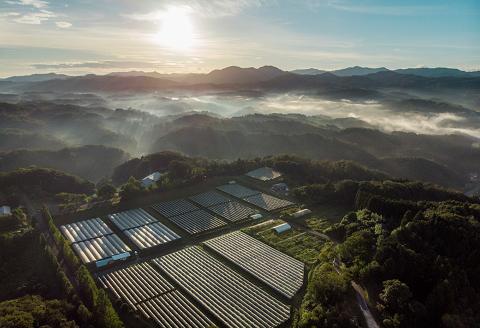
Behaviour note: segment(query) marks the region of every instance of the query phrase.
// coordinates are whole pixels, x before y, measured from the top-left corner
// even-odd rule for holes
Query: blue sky
[[[114,71],[140,70],[166,72],[204,72],[231,65],[247,67],[253,66],[272,65],[288,70],[299,68],[333,69],[357,65],[361,66],[397,68],[426,66],[431,67],[445,66],[471,70],[480,70],[480,0],[437,1],[313,0],[140,0],[95,0],[79,1],[19,0],[0,0],[0,76],[34,73],[61,72],[70,74],[103,73]]]

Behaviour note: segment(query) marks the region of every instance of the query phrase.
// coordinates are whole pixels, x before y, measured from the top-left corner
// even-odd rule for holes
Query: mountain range
[[[292,74],[301,75],[321,75],[327,73],[340,77],[363,76],[383,72],[393,72],[402,74],[436,78],[441,77],[480,77],[480,71],[475,71],[469,72],[457,69],[440,67],[434,68],[410,68],[391,70],[384,67],[374,68],[356,66],[330,71],[313,68],[285,71],[273,66],[264,66],[257,68],[243,68],[235,66],[228,67],[214,70],[208,73],[188,73],[184,74],[178,73],[164,74],[153,71],[152,72],[138,71],[116,72],[110,73],[104,76],[127,77],[144,77],[169,80],[182,83],[195,84],[214,83],[218,84],[235,83],[241,84],[246,83],[266,81],[279,76]],[[68,79],[81,78],[78,76],[69,76],[64,74],[50,73],[44,74],[35,74],[29,75],[8,77],[0,80],[4,82],[24,83],[25,82],[41,82],[58,79],[63,80]],[[82,77],[89,78],[97,75],[90,74]]]
[[[47,92],[121,92],[125,91],[136,92],[149,92],[159,90],[187,89],[194,90],[250,90],[257,89],[267,91],[277,91],[309,89],[326,92],[330,94],[350,92],[360,95],[381,89],[391,88],[410,89],[433,89],[440,90],[444,88],[452,89],[475,90],[480,89],[480,72],[467,72],[454,69],[442,68],[435,68],[429,69],[423,68],[394,71],[383,68],[375,68],[353,67],[331,72],[324,72],[316,75],[314,69],[302,70],[300,74],[284,71],[272,66],[265,66],[258,68],[243,68],[231,66],[226,68],[212,71],[206,74],[162,74],[154,72],[123,72],[104,75],[67,76],[52,73],[50,74],[8,78],[0,82],[0,91],[5,92],[24,92],[28,91]]]

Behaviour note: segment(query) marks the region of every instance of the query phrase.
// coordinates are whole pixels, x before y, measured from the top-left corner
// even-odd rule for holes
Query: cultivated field
[[[90,239],[114,233],[100,218],[95,218],[93,219],[85,220],[61,226],[60,229],[66,238],[73,243]]]
[[[72,246],[76,252],[80,257],[84,263],[88,263],[99,260],[109,258],[115,255],[130,251],[130,248],[115,234],[112,234],[72,244]]]
[[[288,298],[292,298],[301,287],[303,283],[304,273],[304,264],[293,258],[240,231],[236,231],[204,242],[204,244],[216,252],[267,284]]]
[[[98,277],[103,286],[111,291],[118,299],[122,299],[128,303],[132,308],[141,312],[145,317],[153,320],[161,327],[208,327],[212,326],[211,320],[189,301],[179,292],[158,272],[149,263],[141,263]]]
[[[193,246],[171,254],[153,260],[157,266],[228,327],[275,327],[289,319],[290,315],[290,307],[277,300],[245,278],[219,261],[197,246]]]

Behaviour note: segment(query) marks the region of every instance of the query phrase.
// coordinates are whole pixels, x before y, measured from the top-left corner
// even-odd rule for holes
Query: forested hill
[[[344,269],[341,276],[329,274],[334,270],[329,264],[324,264],[311,274],[310,281],[312,288],[307,292],[300,314],[299,327],[309,327],[323,325],[327,327],[341,326],[356,327],[343,318],[341,310],[344,305],[345,283],[351,278],[368,289],[369,304],[377,309],[378,319],[383,327],[391,328],[440,327],[476,327],[480,319],[480,285],[477,278],[480,271],[480,200],[466,197],[461,194],[418,183],[385,181],[381,182],[360,182],[345,181],[334,184],[300,186],[295,192],[298,198],[313,206],[327,203],[348,204],[355,210],[324,231],[339,243],[337,247],[326,250],[321,256],[324,260],[340,260]]]
[[[8,152],[0,152],[0,171],[11,171],[21,167],[35,166],[56,169],[71,174],[83,177],[91,181],[97,181],[103,178],[110,176],[114,168],[128,160],[130,156],[120,149],[102,146],[83,146],[79,147],[65,148],[57,151],[39,150],[20,150]]]

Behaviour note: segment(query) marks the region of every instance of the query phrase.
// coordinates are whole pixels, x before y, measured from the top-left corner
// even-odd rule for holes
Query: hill
[[[20,150],[4,153],[0,153],[0,171],[10,171],[20,167],[34,166],[54,169],[82,177],[91,181],[97,181],[102,178],[110,176],[113,168],[129,159],[129,155],[123,151],[119,149],[102,146],[83,146],[74,148],[66,148],[56,151],[34,150]]]

